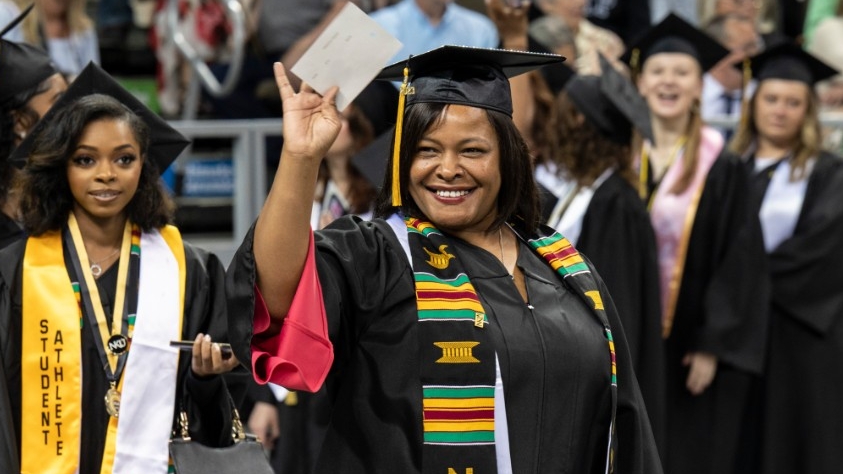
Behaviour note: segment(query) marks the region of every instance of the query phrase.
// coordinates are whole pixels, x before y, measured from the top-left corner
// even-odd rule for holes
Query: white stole
[[[116,450],[113,474],[167,474],[169,458],[169,441],[172,429],[175,405],[179,351],[169,346],[169,341],[181,339],[181,330],[179,265],[167,243],[156,229],[141,236],[141,251],[138,306],[134,333],[125,370],[117,432]]]

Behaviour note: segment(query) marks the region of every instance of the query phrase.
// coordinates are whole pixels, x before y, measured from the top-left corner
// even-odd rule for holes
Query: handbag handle
[[[231,435],[234,443],[238,443],[246,439],[246,434],[238,411],[230,394],[227,395],[232,412],[232,431]],[[189,435],[189,424],[187,414],[182,405],[182,408],[179,413],[179,421],[181,440],[188,441],[191,439]]]

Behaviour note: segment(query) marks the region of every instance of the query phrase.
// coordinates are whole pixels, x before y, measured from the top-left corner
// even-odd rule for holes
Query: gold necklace
[[[104,272],[100,264],[110,259],[119,253],[121,249],[119,248],[112,252],[112,253],[96,262],[91,262],[90,269],[92,275],[96,278],[100,276]]]
[[[501,261],[505,269],[510,275],[510,276],[514,278],[512,274],[509,270],[506,263],[504,255],[504,250],[502,234],[502,228],[504,226],[499,227],[499,244],[501,257]]]

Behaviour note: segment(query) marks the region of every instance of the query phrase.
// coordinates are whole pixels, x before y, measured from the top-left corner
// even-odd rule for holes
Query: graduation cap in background
[[[28,44],[13,42],[1,39],[5,34],[16,26],[32,9],[35,4],[31,4],[16,18],[0,31],[0,77],[2,77],[2,86],[0,90],[0,103],[13,96],[36,87],[43,81],[55,74],[57,70],[53,64],[49,55],[44,51]]]
[[[446,45],[383,68],[377,79],[394,81],[404,79],[399,94],[399,100],[392,160],[392,206],[401,206],[399,175],[400,164],[399,159],[400,143],[405,105],[417,103],[439,103],[464,105],[498,111],[512,116],[511,94],[508,79],[546,65],[564,61],[564,57],[553,54]]]
[[[690,55],[698,61],[703,72],[707,71],[713,67],[720,61],[730,54],[729,50],[722,46],[719,42],[676,15],[671,13],[660,22],[649,29],[629,45],[620,60],[629,65],[635,77],[643,64],[651,56],[661,53],[678,53]]]
[[[790,80],[802,82],[812,87],[818,82],[830,78],[840,72],[804,50],[797,44],[790,42],[783,42],[749,59],[749,66],[751,70],[751,75],[760,82],[769,79],[777,79]]]
[[[55,103],[13,153],[11,158],[13,163],[20,167],[24,165],[35,141],[44,129],[50,126],[57,113],[82,97],[94,94],[110,95],[140,117],[149,128],[150,143],[145,157],[157,165],[159,172],[163,172],[178,156],[190,141],[147,107],[96,64],[91,61],[77,77],[59,100]]]
[[[351,163],[375,189],[380,189],[383,182],[384,175],[386,170],[395,128],[393,127],[378,136],[352,158]]]
[[[611,66],[604,56],[599,56],[602,74],[598,76],[577,75],[566,86],[565,90],[569,98],[590,123],[606,138],[613,142],[629,146],[633,127],[637,128],[643,137],[653,140],[649,112],[646,102],[631,82]]]

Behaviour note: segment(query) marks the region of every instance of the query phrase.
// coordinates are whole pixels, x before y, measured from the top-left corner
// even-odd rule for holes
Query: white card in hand
[[[386,64],[387,61],[401,49],[401,43],[350,1],[345,6],[292,68],[291,71],[320,94],[324,94],[331,86],[340,86],[336,101],[338,111],[343,111],[354,99],[374,78]]]

